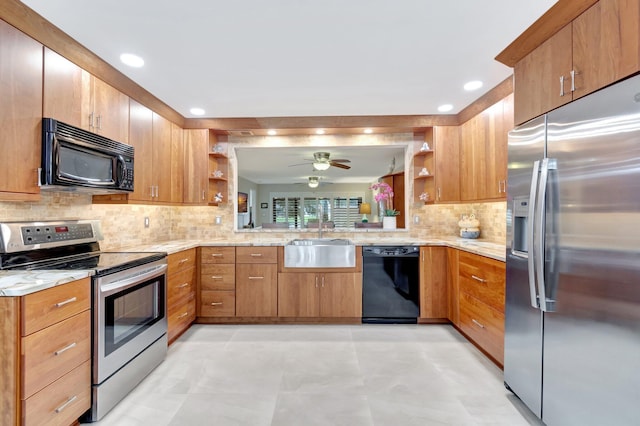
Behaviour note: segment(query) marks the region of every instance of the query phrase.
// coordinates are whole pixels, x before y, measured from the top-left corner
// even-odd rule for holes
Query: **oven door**
[[[93,380],[94,384],[100,384],[157,340],[167,332],[166,298],[166,260],[160,260],[113,274],[94,278],[94,351]]]

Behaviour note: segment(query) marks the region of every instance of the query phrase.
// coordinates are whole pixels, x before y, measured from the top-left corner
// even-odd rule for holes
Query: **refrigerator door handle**
[[[534,245],[534,249],[537,249],[535,255],[535,274],[537,278],[540,309],[544,312],[548,312],[547,305],[545,275],[544,271],[545,261],[544,244],[545,228],[545,220],[547,187],[549,172],[549,158],[544,158],[541,163],[540,170],[540,180],[536,203],[536,216],[538,219]]]
[[[530,294],[530,302],[532,307],[539,308],[538,296],[536,290],[534,238],[535,230],[535,215],[536,197],[538,190],[538,180],[540,165],[540,160],[534,162],[529,196],[527,230],[527,249],[528,255],[527,259],[528,265],[529,284]]]

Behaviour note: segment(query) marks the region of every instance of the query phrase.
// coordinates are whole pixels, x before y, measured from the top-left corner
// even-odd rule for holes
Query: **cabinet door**
[[[449,311],[448,318],[454,325],[459,326],[460,322],[459,311],[459,288],[458,255],[458,250],[453,248],[447,248],[447,270],[448,274],[447,278],[448,284],[449,306]]]
[[[572,26],[570,23],[516,64],[514,68],[514,85],[515,103],[514,107],[515,123],[520,124],[571,101],[570,82],[569,73],[572,68]],[[560,77],[565,76],[564,96],[561,96]]]
[[[420,247],[421,264],[420,279],[420,318],[443,319],[449,317],[449,305],[447,283],[447,247]]]
[[[485,125],[481,114],[475,116],[462,125],[461,130],[461,134],[462,138],[461,142],[460,179],[460,193],[462,201],[466,201],[477,200],[481,198],[481,194],[484,190],[485,152]]]
[[[624,0],[600,0],[573,21],[573,68],[576,72],[576,86],[573,95],[573,100],[578,98],[630,75],[640,70],[640,2]]]
[[[319,274],[311,273],[278,273],[278,317],[316,317],[320,316],[319,305],[319,282],[320,278]]]
[[[236,264],[236,316],[243,317],[273,317],[277,316],[277,300],[278,296],[277,277],[277,264]]]
[[[326,273],[321,275],[320,280],[320,317],[332,317],[353,318],[362,317],[362,273]]]
[[[184,203],[193,204],[206,204],[207,200],[207,193],[206,189],[208,185],[207,177],[208,155],[209,133],[207,129],[184,129]]]
[[[171,171],[171,123],[160,115],[153,113],[152,152],[152,166],[153,172],[152,183],[155,187],[156,195],[154,200],[166,203],[171,201],[171,182],[172,178]]]
[[[460,200],[460,128],[457,126],[436,126],[434,130],[435,170],[435,194],[431,194],[432,199],[435,197],[436,202],[454,202]]]
[[[106,137],[122,143],[129,143],[129,97],[114,88],[96,77],[92,77],[92,94],[94,113],[94,131]]]
[[[184,185],[184,150],[183,129],[171,122],[171,184],[171,192],[170,199],[172,203],[183,203]]]
[[[512,104],[513,100],[513,96],[511,95],[487,109],[483,114],[484,125],[486,130],[485,135],[485,172],[476,178],[484,179],[483,191],[478,194],[479,199],[487,199],[506,198],[507,149],[508,132],[513,128]]]
[[[134,192],[129,195],[129,200],[144,201],[152,201],[152,185],[153,165],[151,160],[153,151],[153,114],[151,110],[131,99],[131,113],[129,126],[130,136],[131,134],[130,143],[135,149],[134,172]]]
[[[35,199],[39,192],[37,170],[40,166],[42,130],[41,131],[42,104],[43,46],[0,19],[0,128],[0,144],[2,151],[0,158],[0,199]]]
[[[66,123],[90,131],[94,131],[90,126],[90,115],[92,111],[91,100],[91,74],[55,52],[45,47],[44,52],[44,76],[43,99],[43,117],[56,119]]]

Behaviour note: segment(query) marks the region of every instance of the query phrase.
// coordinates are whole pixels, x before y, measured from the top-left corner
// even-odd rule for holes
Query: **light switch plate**
[[[144,226],[145,228],[149,228],[150,224],[150,220],[149,217],[144,217]]]

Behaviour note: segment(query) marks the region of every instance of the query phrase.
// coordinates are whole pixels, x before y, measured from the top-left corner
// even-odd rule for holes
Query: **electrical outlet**
[[[144,226],[145,228],[149,228],[150,224],[150,220],[149,217],[144,217]]]
[[[216,216],[215,219],[215,224],[217,225],[221,225],[222,223],[222,217],[220,216]]]
[[[414,224],[419,224],[420,220],[420,217],[418,215],[414,215],[413,220]]]

